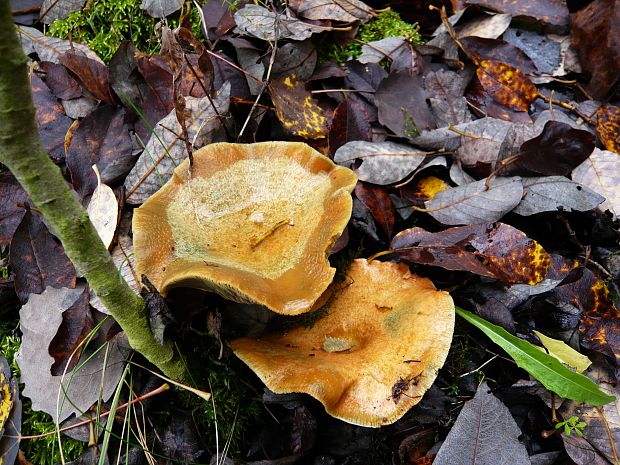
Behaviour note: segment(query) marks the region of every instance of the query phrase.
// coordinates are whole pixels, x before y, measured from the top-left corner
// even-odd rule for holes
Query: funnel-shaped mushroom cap
[[[376,427],[392,423],[401,417],[416,403],[435,380],[438,369],[444,364],[452,339],[455,315],[452,299],[446,292],[436,290],[431,280],[411,274],[405,265],[378,261],[354,260],[344,283],[334,292],[325,317],[317,321],[312,328],[297,328],[283,335],[267,335],[258,340],[243,338],[234,340],[230,344],[235,354],[249,366],[271,390],[277,393],[304,392],[318,399],[332,416],[357,425]]]
[[[146,274],[162,295],[175,287],[194,287],[217,293],[228,299],[240,302],[261,304],[276,312],[293,315],[307,311],[332,281],[335,270],[328,265],[327,256],[332,244],[342,232],[351,214],[352,202],[350,194],[358,178],[351,170],[338,166],[304,143],[271,142],[254,144],[211,144],[195,152],[191,176],[187,175],[189,164],[187,160],[177,167],[171,180],[133,213],[134,249],[138,272]]]

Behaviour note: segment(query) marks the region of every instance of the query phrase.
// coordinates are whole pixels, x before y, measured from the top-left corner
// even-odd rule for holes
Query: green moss
[[[362,42],[370,42],[380,40],[389,37],[404,37],[414,44],[420,44],[424,42],[419,34],[417,24],[411,24],[406,22],[401,19],[398,13],[390,9],[386,9],[379,14],[378,17],[361,26],[356,36],[357,41],[353,41],[345,46],[337,45],[333,45],[326,54],[326,58],[337,63],[343,63],[349,60],[358,58],[362,52]]]
[[[83,9],[73,13],[66,18],[54,22],[50,25],[49,34],[55,37],[66,39],[70,36],[75,41],[84,43],[95,52],[107,63],[124,40],[131,40],[140,51],[151,53],[157,53],[160,48],[160,43],[155,31],[155,25],[158,20],[150,16],[140,8],[141,0],[95,0],[87,3]],[[196,9],[192,8],[190,12],[190,21],[194,34],[200,35],[200,15]],[[178,26],[178,13],[168,19],[172,28]]]

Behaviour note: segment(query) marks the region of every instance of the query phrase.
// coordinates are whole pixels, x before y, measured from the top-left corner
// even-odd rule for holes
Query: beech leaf
[[[438,192],[433,199],[425,203],[426,212],[442,224],[451,225],[489,223],[497,221],[519,204],[523,194],[523,188],[520,177],[498,177],[492,179],[487,189],[486,179]]]
[[[465,404],[452,428],[434,460],[433,465],[469,464],[474,465],[530,465],[530,460],[525,446],[519,442],[520,430],[506,406],[491,393],[487,384],[483,382],[479,386],[474,398]]]
[[[482,331],[494,342],[501,347],[514,359],[518,366],[525,370],[547,388],[562,397],[599,406],[613,402],[616,398],[605,393],[589,378],[581,374],[571,371],[550,355],[541,351],[529,342],[512,335],[502,328],[492,324],[472,313],[455,306],[456,313]]]

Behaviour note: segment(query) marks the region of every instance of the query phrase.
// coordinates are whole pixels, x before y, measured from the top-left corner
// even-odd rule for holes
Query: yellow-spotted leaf
[[[580,373],[584,372],[592,363],[588,357],[580,353],[568,345],[563,341],[551,338],[535,330],[533,331],[538,337],[543,345],[547,350],[549,354],[561,362],[573,368]]]
[[[317,139],[327,136],[329,128],[328,121],[324,111],[306,88],[304,83],[298,80],[296,74],[294,73],[275,80],[269,85],[269,91],[278,118],[284,127],[292,134],[307,139]]]
[[[520,111],[527,111],[531,103],[537,98],[538,92],[534,84],[518,69],[504,63],[493,60],[480,60],[477,75],[484,90],[497,102],[513,110]]]
[[[597,111],[597,132],[602,142],[606,149],[617,154],[620,154],[620,107],[607,104],[600,107]]]
[[[11,372],[7,360],[0,356],[0,436],[2,435],[5,425],[13,407],[15,393],[11,384]]]

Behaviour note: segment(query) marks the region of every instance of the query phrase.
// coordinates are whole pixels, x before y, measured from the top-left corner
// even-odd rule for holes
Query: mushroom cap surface
[[[338,285],[327,308],[327,314],[310,328],[296,328],[282,335],[271,334],[258,339],[240,338],[230,342],[233,352],[256,373],[269,389],[277,393],[306,392],[321,402],[330,415],[356,425],[376,427],[393,423],[419,402],[422,396],[434,381],[448,354],[453,334],[455,315],[453,301],[447,292],[437,290],[429,279],[411,274],[407,265],[359,259],[353,262],[343,283]]]
[[[163,296],[174,287],[191,287],[217,293],[228,299],[239,302],[261,304],[278,313],[293,315],[307,311],[331,282],[335,272],[327,260],[329,250],[348,222],[352,207],[351,193],[358,178],[350,169],[340,167],[304,143],[266,142],[253,144],[215,143],[196,151],[190,176],[188,159],[177,167],[171,179],[139,208],[135,210],[133,220],[134,250],[138,272],[148,277]]]

